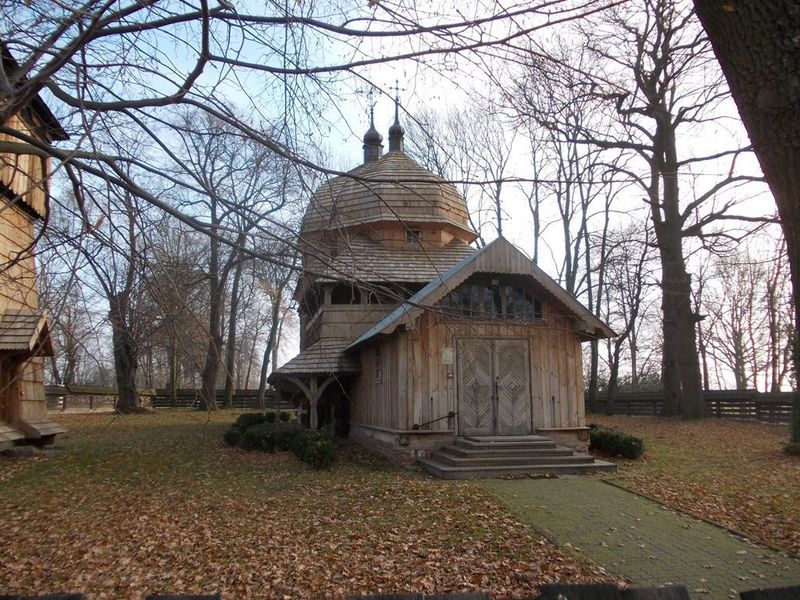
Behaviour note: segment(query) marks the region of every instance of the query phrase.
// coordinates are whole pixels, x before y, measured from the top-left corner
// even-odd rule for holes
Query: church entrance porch
[[[530,435],[533,431],[532,421],[528,341],[524,339],[461,339],[458,344],[459,400],[459,435],[464,436],[517,436]]]

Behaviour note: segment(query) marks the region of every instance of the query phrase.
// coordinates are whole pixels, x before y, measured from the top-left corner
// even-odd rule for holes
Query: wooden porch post
[[[315,431],[318,427],[318,413],[317,409],[318,401],[318,392],[317,394],[318,387],[317,376],[310,377],[309,386],[309,400],[310,418],[309,423],[311,431]]]

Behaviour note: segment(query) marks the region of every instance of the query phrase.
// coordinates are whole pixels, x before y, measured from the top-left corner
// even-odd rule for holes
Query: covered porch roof
[[[310,347],[302,351],[298,355],[270,374],[268,380],[271,384],[282,378],[286,379],[294,377],[357,374],[361,372],[360,362],[357,356],[349,355],[345,351],[351,340],[346,338],[321,339]]]
[[[0,353],[28,356],[53,356],[53,351],[47,319],[43,312],[25,308],[9,309],[0,315]]]

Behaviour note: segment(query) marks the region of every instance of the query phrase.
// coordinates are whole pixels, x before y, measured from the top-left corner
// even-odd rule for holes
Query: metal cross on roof
[[[389,86],[389,89],[395,92],[395,101],[399,103],[399,93],[402,92],[406,91],[406,88],[401,88],[399,85],[399,80],[396,80],[394,86]]]

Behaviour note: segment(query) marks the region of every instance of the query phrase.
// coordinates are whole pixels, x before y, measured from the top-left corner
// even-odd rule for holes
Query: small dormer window
[[[421,238],[421,230],[417,229],[406,229],[406,241],[411,244],[416,244],[420,242]]]

